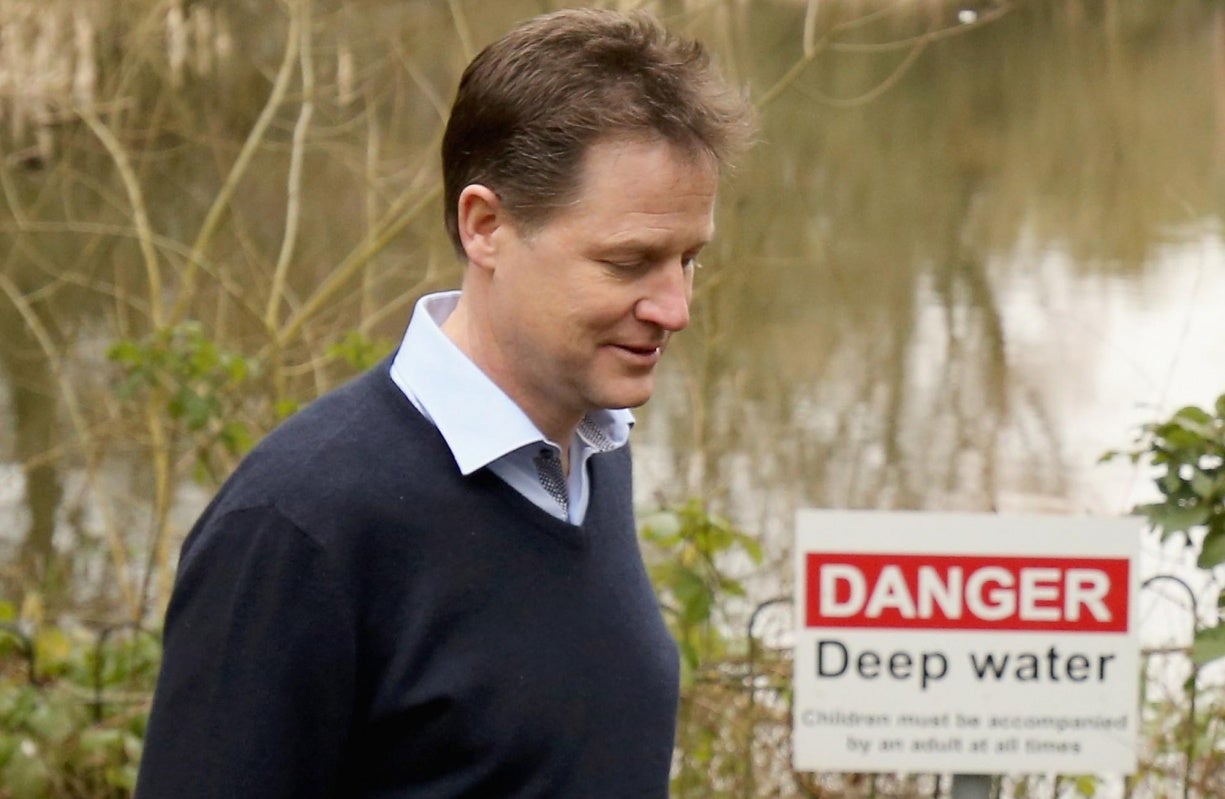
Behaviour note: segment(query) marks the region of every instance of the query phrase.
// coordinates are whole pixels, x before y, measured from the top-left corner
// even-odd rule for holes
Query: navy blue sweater
[[[677,656],[642,564],[632,517],[629,454],[625,449],[593,456],[591,505],[581,528],[549,516],[486,470],[462,477],[442,438],[390,381],[386,363],[309,406],[265,438],[223,487],[185,541],[165,628],[165,657],[154,700],[137,792],[138,799],[368,797],[439,799],[455,797],[666,797],[678,688]]]

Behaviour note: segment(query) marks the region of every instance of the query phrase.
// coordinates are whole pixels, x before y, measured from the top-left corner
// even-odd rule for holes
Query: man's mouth
[[[662,343],[650,344],[635,344],[617,343],[610,345],[616,350],[621,353],[623,357],[637,365],[646,366],[653,366],[662,355]]]

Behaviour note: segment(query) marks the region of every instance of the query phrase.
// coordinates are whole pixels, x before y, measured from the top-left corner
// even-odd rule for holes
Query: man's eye
[[[609,266],[621,271],[636,271],[640,270],[644,267],[644,263],[640,261],[627,261],[605,260],[604,263]]]
[[[701,266],[696,255],[684,257],[682,264],[683,268],[689,271],[701,268]]]

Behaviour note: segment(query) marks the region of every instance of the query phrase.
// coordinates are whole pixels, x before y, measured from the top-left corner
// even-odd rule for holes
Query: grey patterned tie
[[[581,437],[598,452],[608,452],[617,447],[599,426],[599,425],[588,417],[584,417],[579,426],[578,431]]]
[[[568,512],[568,496],[566,480],[562,470],[560,459],[552,449],[542,448],[533,459],[541,485],[550,496],[558,502],[562,509]]]

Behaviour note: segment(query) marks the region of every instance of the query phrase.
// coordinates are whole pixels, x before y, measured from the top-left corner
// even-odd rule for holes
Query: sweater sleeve
[[[254,507],[206,518],[185,546],[164,629],[164,657],[152,707],[136,795],[139,799],[280,798],[308,799],[331,794],[353,717],[355,637],[353,614],[344,591],[339,589],[325,551],[305,533],[271,507]]]

